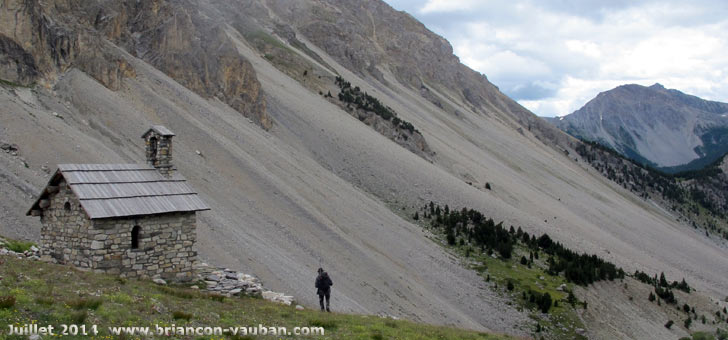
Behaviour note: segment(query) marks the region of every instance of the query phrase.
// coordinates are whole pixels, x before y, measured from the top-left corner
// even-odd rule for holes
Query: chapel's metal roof
[[[78,198],[83,209],[91,219],[144,215],[178,212],[189,212],[210,209],[189,186],[181,175],[175,172],[170,178],[166,178],[151,166],[142,164],[60,164],[46,187],[28,212],[29,216],[33,210],[40,209],[39,202],[50,194],[49,186],[54,186],[63,178]]]

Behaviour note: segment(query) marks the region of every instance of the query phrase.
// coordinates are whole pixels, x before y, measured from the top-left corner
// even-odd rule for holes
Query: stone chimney
[[[165,177],[170,178],[174,170],[172,162],[172,137],[176,135],[164,126],[158,125],[154,125],[146,132],[141,136],[145,140],[146,158],[147,164],[148,164],[154,167]]]

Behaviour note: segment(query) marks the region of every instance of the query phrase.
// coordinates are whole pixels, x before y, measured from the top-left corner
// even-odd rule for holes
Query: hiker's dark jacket
[[[330,292],[330,288],[333,284],[333,283],[329,276],[327,272],[322,272],[324,273],[319,274],[315,282],[315,286],[317,289],[317,294],[319,295],[323,295],[329,292]]]

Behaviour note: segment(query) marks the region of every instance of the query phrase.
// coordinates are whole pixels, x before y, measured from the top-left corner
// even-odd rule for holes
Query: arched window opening
[[[70,211],[71,210],[71,206],[70,202],[65,202],[64,206],[64,210],[66,211]]]
[[[138,249],[139,247],[140,227],[141,226],[134,226],[131,233],[131,248],[134,249]]]
[[[156,160],[157,146],[158,142],[156,137],[152,136],[149,140],[150,148],[149,147],[150,154],[148,158],[148,159],[152,160]]]

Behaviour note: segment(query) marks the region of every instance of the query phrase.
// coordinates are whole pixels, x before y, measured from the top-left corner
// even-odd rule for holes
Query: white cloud
[[[476,0],[430,0],[418,11],[422,13],[445,12],[450,12],[468,10],[476,7],[482,1]]]
[[[387,0],[397,8],[397,2],[406,1],[410,7],[405,8],[452,43],[455,52],[465,64],[484,74],[503,90],[538,115],[565,115],[577,109],[599,93],[626,83],[649,85],[658,82],[669,88],[673,88],[711,100],[728,101],[728,34],[728,3],[720,0],[700,0],[685,2],[675,0],[611,1],[584,0],[576,2],[521,0],[506,2],[467,0],[431,0],[415,3],[411,0]]]

